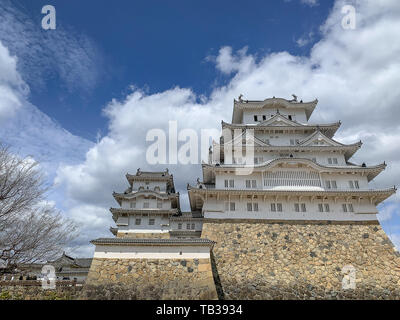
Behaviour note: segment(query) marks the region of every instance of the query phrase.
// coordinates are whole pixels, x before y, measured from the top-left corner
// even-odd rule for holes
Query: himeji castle
[[[365,221],[376,220],[377,210],[376,206],[395,192],[394,188],[374,190],[369,187],[369,182],[387,167],[385,163],[375,165],[357,164],[350,162],[351,157],[362,145],[361,141],[350,144],[343,144],[332,138],[342,123],[310,124],[309,120],[317,104],[317,100],[309,102],[273,98],[261,101],[235,100],[231,124],[222,122],[222,128],[230,131],[233,138],[242,142],[243,150],[243,158],[232,155],[226,160],[224,149],[224,139],[213,145],[213,153],[208,164],[203,164],[203,182],[189,188],[191,207],[193,211],[201,210],[205,218],[222,219],[315,220],[348,221]],[[254,159],[250,167],[255,166],[251,173],[240,174],[240,170],[250,166],[244,160],[250,148]],[[251,130],[254,141],[250,147],[246,145],[246,132]],[[227,141],[234,150],[235,144],[231,141]]]
[[[231,123],[222,122],[222,135],[218,142],[214,142],[210,149],[208,162],[202,164],[202,177],[193,184],[187,184],[191,212],[182,212],[172,176],[167,170],[162,172],[146,172],[138,169],[135,175],[127,174],[128,188],[125,192],[113,194],[120,208],[110,208],[116,227],[110,228],[115,238],[101,238],[92,241],[96,248],[86,287],[87,297],[103,298],[96,288],[107,286],[112,293],[116,285],[125,289],[125,298],[142,299],[150,298],[163,299],[367,299],[400,298],[400,256],[379,224],[377,206],[396,192],[396,188],[372,189],[368,184],[387,167],[385,162],[378,164],[352,163],[351,158],[362,145],[361,141],[345,144],[335,140],[334,135],[341,125],[341,121],[325,124],[308,122],[319,100],[304,102],[293,95],[293,99],[273,98],[262,100],[244,100],[242,94],[234,103]]]

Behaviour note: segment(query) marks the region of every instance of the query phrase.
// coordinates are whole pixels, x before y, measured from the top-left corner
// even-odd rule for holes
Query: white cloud
[[[309,44],[313,41],[314,34],[313,32],[309,32],[309,33],[303,36],[296,40],[296,42],[299,47],[303,47]]]
[[[5,120],[15,115],[15,113],[21,106],[21,98],[28,93],[28,89],[24,82],[19,75],[16,67],[17,61],[16,57],[10,56],[8,49],[0,43],[0,125],[4,124]]]
[[[45,173],[49,181],[53,181],[58,167],[61,163],[66,164],[76,164],[82,161],[85,153],[93,144],[89,141],[73,135],[62,128],[36,107],[28,102],[28,97],[29,87],[25,84],[16,68],[17,61],[10,54],[0,41],[0,142],[8,144],[14,152],[22,156],[32,156],[28,159],[34,159],[40,162],[40,166]],[[50,205],[56,204],[60,210],[63,206],[63,190],[54,187],[48,195],[49,199],[45,202]]]

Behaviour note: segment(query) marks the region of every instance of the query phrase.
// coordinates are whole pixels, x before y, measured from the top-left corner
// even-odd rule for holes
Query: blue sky
[[[109,1],[60,1],[50,1],[56,9],[57,17],[57,27],[62,28],[77,37],[82,36],[89,38],[95,52],[89,57],[95,61],[92,82],[80,84],[78,78],[72,89],[56,72],[43,74],[43,86],[36,85],[36,78],[27,81],[31,89],[30,101],[70,132],[95,142],[99,130],[103,133],[107,131],[107,121],[101,114],[101,110],[111,99],[123,97],[131,84],[144,89],[149,93],[160,92],[178,86],[191,88],[198,94],[210,94],[215,84],[226,82],[229,78],[219,75],[212,64],[206,61],[206,56],[217,55],[221,46],[231,46],[235,51],[247,46],[250,54],[263,55],[269,52],[285,50],[295,55],[307,53],[311,46],[299,47],[295,41],[314,30],[316,41],[318,28],[326,18],[332,6],[332,1],[327,1],[312,7],[296,1],[253,1],[249,3],[230,1],[203,1],[199,2],[187,1],[117,1],[111,5]],[[25,13],[31,18],[39,34],[52,32],[40,30],[41,10],[49,1],[29,1],[13,0],[13,5]],[[8,42],[11,54],[19,55],[16,47]]]
[[[177,120],[179,128],[220,128],[220,120],[231,121],[232,100],[240,94],[249,99],[262,99],[273,96],[289,98],[294,92],[303,100],[319,99],[319,104],[310,122],[333,122],[341,119],[342,125],[336,137],[341,142],[352,143],[361,139],[365,144],[351,161],[372,165],[386,161],[389,167],[370,184],[373,188],[385,188],[398,184],[400,172],[400,156],[397,150],[400,141],[398,84],[400,80],[400,3],[395,0],[335,1],[317,0],[229,1],[113,1],[44,1],[0,0],[0,139],[9,144],[21,155],[31,155],[40,162],[49,182],[53,187],[48,198],[67,216],[75,220],[81,227],[81,235],[67,250],[73,255],[90,256],[93,248],[88,241],[100,236],[109,236],[108,227],[113,224],[108,208],[115,205],[111,192],[126,190],[125,172],[134,172],[139,168],[151,170],[164,169],[165,166],[151,166],[144,160],[146,131],[153,128],[166,129],[169,120]],[[400,229],[399,196],[395,195],[381,205],[380,219],[385,230],[396,244],[400,245]],[[171,166],[184,208],[188,208],[186,185],[202,175],[199,165]],[[41,29],[42,7],[48,3],[56,7],[57,29],[45,31]],[[355,5],[358,25],[355,30],[343,30],[341,9],[347,4]]]

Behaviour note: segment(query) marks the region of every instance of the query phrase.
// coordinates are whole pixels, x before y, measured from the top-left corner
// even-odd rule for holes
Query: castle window
[[[300,212],[300,208],[302,212],[306,212],[306,207],[305,203],[300,203],[302,204],[296,203],[294,204],[295,212]]]
[[[271,211],[274,212],[282,212],[282,203],[271,203]]]
[[[160,192],[160,187],[156,186],[154,189],[155,190],[153,191]]]
[[[331,183],[328,179],[325,183],[327,189],[331,189]]]
[[[347,208],[346,204],[342,204],[342,208],[343,212],[347,212]]]
[[[359,189],[359,183],[357,180],[355,182],[354,180],[354,184],[356,189]]]
[[[347,205],[348,207],[348,211],[350,212],[354,212],[353,206],[351,203]]]
[[[140,218],[136,218],[135,221],[135,225],[140,225],[141,223],[141,219]]]
[[[130,202],[130,208],[136,208],[136,200],[134,200]]]
[[[330,212],[329,204],[326,203],[324,204],[321,203],[319,204],[318,205],[319,212]]]
[[[144,187],[142,186],[141,185],[138,189],[138,191],[144,190]]]
[[[187,223],[186,228],[188,230],[190,230],[190,225],[191,227],[190,223]]]
[[[258,119],[257,115],[254,115],[254,121],[258,121]]]
[[[253,211],[258,211],[258,203],[256,202],[257,203],[253,203]]]
[[[335,180],[328,180],[326,181],[325,182],[326,188],[329,189],[337,189],[337,184]]]
[[[328,164],[332,164],[332,158],[328,158]]]
[[[154,225],[155,223],[155,219],[149,219],[149,225]]]
[[[333,164],[338,164],[338,159],[336,158],[331,159],[333,160]]]
[[[144,202],[143,204],[143,208],[145,208],[145,209],[149,208],[149,202]]]
[[[354,185],[353,181],[349,181],[349,185],[350,189],[354,189]]]
[[[191,229],[194,230],[195,230],[195,224],[193,222],[191,225]]]
[[[230,211],[235,211],[235,202],[230,202]]]
[[[229,180],[229,188],[234,188],[234,180]]]
[[[178,230],[181,230],[182,228],[182,223],[178,223]]]
[[[247,203],[247,211],[252,211],[252,203]]]
[[[291,120],[292,120],[292,115],[288,115],[288,119]]]
[[[228,188],[229,185],[229,181],[228,180],[224,180],[224,184],[225,188]]]
[[[160,209],[161,209],[163,204],[162,201],[157,201],[157,208]]]
[[[295,143],[294,139],[290,139],[290,145],[294,145],[294,141]]]

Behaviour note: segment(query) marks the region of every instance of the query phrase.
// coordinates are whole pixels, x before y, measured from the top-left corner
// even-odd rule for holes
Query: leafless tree
[[[72,221],[65,218],[56,209],[45,200],[45,195],[48,190],[45,184],[37,162],[28,157],[21,158],[11,153],[9,147],[0,144],[0,262],[10,270],[15,269],[23,265],[39,262],[43,262],[54,259],[63,251],[63,247],[76,236],[76,226]]]

